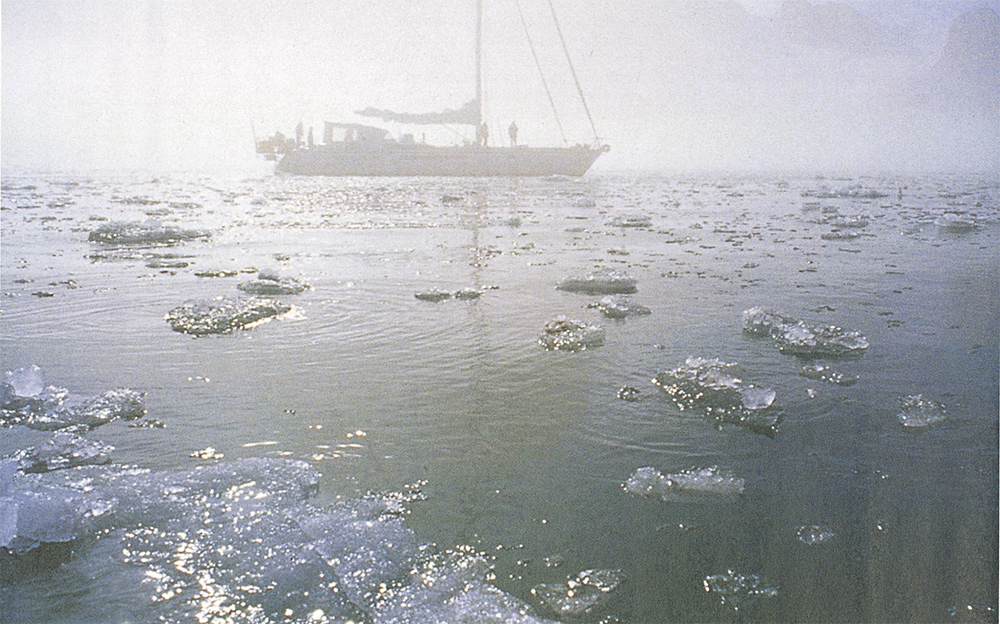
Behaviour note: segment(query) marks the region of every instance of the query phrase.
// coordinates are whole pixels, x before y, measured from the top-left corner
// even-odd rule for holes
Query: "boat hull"
[[[340,142],[298,149],[285,155],[276,167],[276,172],[299,175],[326,176],[451,176],[474,177],[547,176],[554,175],[583,176],[607,147],[578,146],[561,148],[457,146],[443,147],[415,144],[348,142]]]

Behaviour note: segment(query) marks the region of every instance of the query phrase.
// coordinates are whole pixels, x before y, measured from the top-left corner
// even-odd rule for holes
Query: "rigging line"
[[[561,123],[558,114],[553,98],[546,81],[524,17],[519,1],[515,0],[515,4],[518,10],[521,23],[524,29],[526,37],[543,85],[555,118],[563,143],[568,143]]]
[[[594,134],[595,140],[599,142],[599,139],[594,122],[585,99],[583,91],[572,63],[564,37],[556,15],[555,9],[552,0],[548,0],[548,2],[557,31],[576,87],[588,119],[592,128]]]

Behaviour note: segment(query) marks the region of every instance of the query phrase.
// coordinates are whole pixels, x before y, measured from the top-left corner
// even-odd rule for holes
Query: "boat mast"
[[[483,7],[483,0],[477,0],[476,44],[476,75],[475,98],[475,105],[478,119],[477,123],[477,127],[482,124],[483,117],[482,108],[482,29]]]

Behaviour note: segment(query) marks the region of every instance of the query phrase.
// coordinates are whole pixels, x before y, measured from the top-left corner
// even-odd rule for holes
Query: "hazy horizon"
[[[934,2],[871,0],[836,2],[711,0],[663,3],[647,0],[575,3],[553,0],[600,138],[613,148],[593,170],[864,172],[999,171],[1000,155],[1000,2]],[[353,114],[366,106],[413,112],[457,108],[474,96],[474,2],[467,0],[428,2],[163,2],[5,0],[2,5],[2,167],[58,170],[269,170],[253,153],[253,140],[278,130],[290,135],[300,121],[321,137],[323,119],[379,123]],[[513,2],[488,2],[484,26],[485,113],[496,139],[516,119],[523,143],[563,145]],[[566,67],[546,3],[520,3],[559,112],[567,144],[594,140]],[[433,142],[459,140],[454,131],[415,128]],[[394,134],[415,129],[388,125]]]

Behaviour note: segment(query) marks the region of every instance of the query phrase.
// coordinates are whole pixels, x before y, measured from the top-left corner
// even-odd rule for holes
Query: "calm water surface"
[[[419,485],[421,495],[406,504],[405,524],[420,543],[442,551],[467,546],[489,556],[488,582],[539,617],[576,622],[772,621],[877,622],[996,621],[998,576],[998,336],[1000,332],[1000,182],[996,177],[848,178],[688,178],[598,174],[584,179],[499,180],[146,177],[5,174],[3,180],[0,357],[4,371],[38,364],[48,383],[85,396],[124,386],[145,392],[146,410],[163,428],[136,428],[118,420],[84,435],[115,447],[107,472],[134,465],[158,473],[254,457],[304,459],[321,474],[316,508]],[[113,528],[98,536],[81,529],[68,552],[46,557],[4,554],[0,618],[5,621],[190,621],[192,613],[166,599],[151,610],[144,583],[121,582],[143,566],[101,546]],[[649,380],[693,356],[739,362],[743,379],[775,390],[782,420],[772,437],[682,412]],[[245,331],[197,338],[172,331],[163,315],[185,302],[233,295],[262,268],[309,283],[311,290],[279,299],[294,306],[292,313]],[[861,357],[822,361],[860,381],[841,387],[801,376],[804,361],[742,332],[742,311],[755,306],[864,333],[871,346]],[[713,464],[746,480],[743,495],[666,501],[627,494],[621,485],[641,466],[667,473]],[[556,290],[560,279],[609,268],[636,278],[635,300],[652,314],[613,321],[587,306],[601,297]],[[585,569],[620,570],[626,580],[591,609],[574,617],[553,613],[531,590],[540,583],[558,583]],[[87,241],[89,232],[108,222],[150,220],[211,231],[211,238],[167,246],[112,248]],[[578,352],[546,351],[537,341],[546,323],[560,314],[604,327],[604,345]],[[777,593],[724,602],[704,586],[705,577],[730,571],[759,575]],[[947,420],[922,431],[903,429],[898,418],[902,398],[919,394],[945,404]],[[0,429],[0,456],[42,443],[51,434],[17,425]],[[420,301],[416,292],[481,289],[476,300]],[[833,535],[809,546],[796,533],[812,525]],[[191,456],[208,446],[224,457],[213,461]],[[633,402],[617,398],[623,385],[639,389]],[[198,277],[201,271],[233,271],[232,277]],[[242,621],[237,613],[215,614],[216,621]]]

